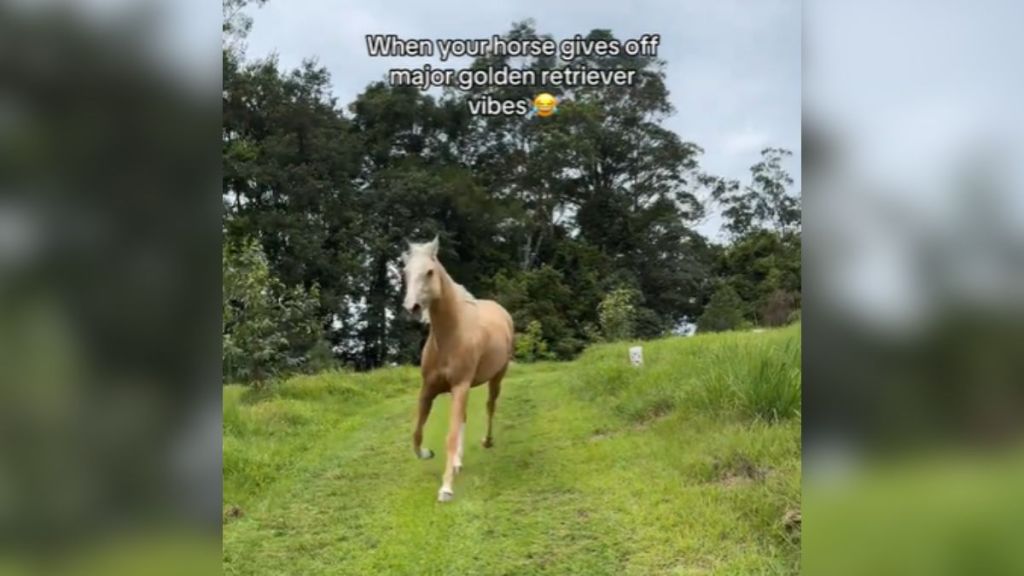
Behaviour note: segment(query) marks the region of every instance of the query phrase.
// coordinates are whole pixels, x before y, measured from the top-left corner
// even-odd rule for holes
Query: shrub
[[[331,347],[330,343],[324,338],[319,338],[307,355],[306,372],[311,373],[319,373],[337,368],[338,364]]]
[[[515,354],[517,359],[524,362],[531,362],[552,359],[553,355],[549,350],[547,342],[543,339],[543,327],[540,321],[534,320],[528,323],[526,333],[517,334],[515,341]]]
[[[797,308],[799,295],[793,292],[789,292],[782,290],[775,290],[765,298],[764,302],[759,309],[759,316],[761,324],[767,326],[781,326],[786,324],[790,316]]]
[[[697,321],[698,327],[701,332],[717,332],[737,329],[744,322],[744,302],[730,285],[723,285],[713,294],[703,313]]]
[[[627,340],[633,338],[635,332],[636,312],[634,302],[636,298],[636,290],[620,288],[608,293],[598,306],[599,318],[603,334],[606,340],[611,341]]]
[[[271,273],[267,258],[256,240],[251,239],[236,243],[226,243],[223,249],[222,271],[223,277],[222,307],[222,356],[224,381],[259,383],[287,371],[300,370],[306,363],[310,352],[322,338],[322,327],[317,315],[319,292],[315,284],[309,291],[300,286],[288,289]]]
[[[653,310],[645,307],[637,307],[635,314],[634,329],[633,338],[652,339],[660,337],[666,334],[667,330],[666,321]]]

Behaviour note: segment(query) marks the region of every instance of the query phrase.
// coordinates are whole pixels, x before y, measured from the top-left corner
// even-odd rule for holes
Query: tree
[[[329,94],[329,77],[325,70],[308,62],[292,73],[281,73],[274,58],[247,64],[225,57],[222,135],[224,227],[227,242],[258,237],[273,274],[286,285],[319,286],[320,310],[331,345],[342,345],[351,337],[359,321],[353,307],[362,269],[362,251],[358,241],[363,223],[356,205],[354,180],[360,161],[360,147],[348,121],[340,114]]]
[[[636,309],[634,305],[636,293],[633,289],[619,288],[609,293],[601,302],[598,307],[601,327],[604,338],[609,341],[618,341],[627,340],[634,337],[636,317]]]
[[[703,311],[711,290],[726,282],[750,305],[745,314],[754,320],[774,290],[799,291],[799,235],[790,219],[770,229],[772,240],[751,233],[734,237],[730,246],[714,246],[693,229],[705,212],[698,196],[711,189],[713,198],[729,201],[731,182],[700,171],[701,148],[664,127],[672,111],[665,82],[665,63],[650,57],[582,56],[570,65],[549,57],[512,59],[494,54],[473,61],[474,68],[506,65],[537,70],[565,66],[637,70],[633,86],[557,87],[481,87],[464,94],[450,89],[438,95],[376,81],[343,107],[331,95],[328,71],[310,60],[293,70],[281,70],[275,58],[246,61],[242,43],[251,23],[243,9],[263,1],[223,0],[225,11],[223,126],[223,217],[225,241],[239,246],[255,238],[271,278],[316,299],[315,304],[297,295],[280,298],[310,305],[290,308],[296,318],[317,317],[320,332],[305,332],[288,321],[252,327],[250,346],[263,351],[260,361],[278,371],[309,369],[311,355],[330,365],[334,351],[343,363],[362,369],[417,360],[427,331],[400,308],[403,288],[399,255],[407,241],[441,236],[441,259],[452,276],[478,297],[495,299],[507,306],[532,353],[570,359],[596,338],[608,338],[654,337]],[[466,99],[489,95],[498,99],[532,97],[538,89],[552,92],[560,98],[559,114],[549,118],[469,115]],[[754,167],[750,192],[772,200],[792,182],[782,169],[783,150]],[[601,301],[620,288],[630,293],[628,317],[614,316],[623,309]],[[512,25],[505,38],[539,37],[531,20]],[[592,30],[589,40],[614,38],[610,30]],[[235,332],[225,346],[238,346]]]
[[[697,322],[699,330],[703,332],[714,332],[732,330],[741,326],[744,320],[745,307],[744,303],[734,289],[728,285],[722,285],[713,295],[703,313],[699,318]]]
[[[582,56],[571,65],[595,68],[637,70],[636,81],[632,86],[571,87],[483,87],[464,95],[452,95],[459,102],[486,94],[499,98],[526,98],[541,89],[560,97],[559,113],[552,118],[482,117],[468,120],[468,135],[460,141],[459,155],[471,161],[479,181],[495,195],[510,200],[517,215],[506,232],[517,241],[516,258],[521,270],[555,265],[565,276],[572,273],[559,262],[563,242],[575,241],[597,250],[605,261],[604,284],[595,299],[588,302],[592,311],[604,292],[616,286],[614,278],[625,277],[642,293],[646,331],[657,333],[700,311],[695,302],[711,264],[703,249],[704,241],[690,229],[704,213],[696,192],[705,185],[697,160],[703,149],[662,126],[672,111],[665,82],[664,63],[655,58],[638,56]],[[562,65],[550,58],[513,59],[494,54],[474,62],[475,67],[510,65],[526,69],[554,68]],[[530,20],[514,25],[507,38],[540,37]],[[575,312],[571,322],[577,338],[583,339],[584,314]],[[592,30],[587,40],[614,39],[610,30]]]
[[[763,303],[758,310],[758,319],[762,325],[771,326],[782,326],[792,321],[793,314],[798,312],[799,294],[794,292],[789,292],[780,289],[772,292],[765,298]]]
[[[495,282],[495,298],[509,310],[517,327],[528,326],[536,320],[542,327],[540,337],[557,358],[568,358],[578,353],[586,344],[577,333],[564,311],[571,309],[574,296],[573,291],[565,282],[561,272],[549,265],[536,270],[528,271],[499,272]]]
[[[222,36],[226,47],[233,47],[232,42],[239,42],[247,36],[252,27],[252,18],[244,12],[245,8],[251,4],[261,8],[268,0],[222,0]]]
[[[780,325],[800,305],[801,275],[801,247],[799,199],[787,192],[793,181],[782,165],[782,160],[791,155],[789,151],[776,148],[767,148],[762,151],[762,160],[751,167],[752,181],[742,192],[735,182],[718,181],[712,195],[727,208],[722,213],[726,217],[725,228],[732,234],[731,243],[722,250],[715,268],[716,275],[736,292],[742,301],[751,304],[743,310],[748,320],[767,325]]]
[[[553,355],[549,352],[547,343],[543,337],[543,330],[541,322],[533,319],[528,325],[525,332],[517,335],[515,339],[515,357],[521,361],[526,362],[532,362],[552,359]]]
[[[770,229],[781,235],[796,232],[800,225],[800,199],[788,193],[788,189],[795,182],[782,166],[783,159],[792,156],[792,152],[779,148],[766,148],[761,151],[762,160],[751,167],[751,183],[741,191],[735,182],[718,183],[713,192],[713,197],[726,207],[722,214],[726,219],[725,227],[736,239],[763,229]]]
[[[288,289],[272,275],[267,259],[256,240],[225,243],[223,250],[223,282],[222,302],[223,368],[225,381],[262,382],[282,372],[301,370],[308,359],[308,355],[322,340],[318,311],[318,291],[316,285],[307,290],[299,286]]]
[[[722,252],[716,271],[719,278],[733,288],[744,301],[755,305],[748,312],[750,320],[762,320],[753,315],[755,311],[763,310],[772,294],[776,292],[799,295],[801,288],[801,261],[800,236],[796,234],[783,236],[768,230],[759,230],[735,241]],[[795,297],[794,306],[799,307],[799,298]]]

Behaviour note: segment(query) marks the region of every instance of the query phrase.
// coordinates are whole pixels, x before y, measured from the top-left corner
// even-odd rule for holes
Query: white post
[[[631,364],[635,367],[643,366],[643,352],[641,346],[634,346],[629,349],[629,356]]]

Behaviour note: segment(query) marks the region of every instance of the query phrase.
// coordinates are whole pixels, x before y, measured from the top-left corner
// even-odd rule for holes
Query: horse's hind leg
[[[487,402],[487,414],[488,414],[486,435],[482,442],[483,447],[488,448],[493,447],[492,427],[494,414],[497,400],[500,394],[501,388],[501,383],[507,369],[507,365],[494,377],[489,382],[489,394]]]

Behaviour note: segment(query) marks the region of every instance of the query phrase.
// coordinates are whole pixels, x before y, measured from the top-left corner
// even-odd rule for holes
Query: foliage
[[[703,313],[697,321],[698,329],[702,332],[716,332],[737,329],[744,321],[744,303],[734,289],[728,285],[723,285],[715,292]]]
[[[795,182],[782,165],[783,160],[793,155],[791,151],[778,148],[764,148],[761,153],[763,159],[751,168],[752,182],[741,191],[737,183],[731,182],[714,190],[714,197],[725,206],[723,213],[727,220],[725,227],[734,237],[742,237],[756,230],[768,228],[780,234],[790,233],[800,228],[800,199],[788,193],[788,188]]]
[[[604,338],[608,341],[621,341],[633,338],[635,330],[636,316],[636,308],[633,303],[636,298],[636,293],[633,289],[619,288],[609,293],[601,302],[598,307],[601,328]]]
[[[770,149],[752,170],[752,180],[742,197],[732,182],[703,172],[699,162],[703,149],[664,126],[671,113],[663,61],[641,56],[582,56],[576,62],[598,68],[628,68],[638,70],[634,86],[543,87],[563,101],[553,118],[470,116],[465,102],[482,92],[426,94],[414,89],[373,82],[351,102],[339,104],[332,95],[328,71],[310,59],[293,70],[283,70],[275,57],[247,61],[242,44],[251,24],[244,9],[261,6],[262,0],[224,0],[222,187],[224,235],[228,243],[257,238],[272,275],[286,286],[317,286],[315,309],[295,313],[320,316],[322,335],[300,334],[290,325],[281,336],[290,342],[286,370],[308,370],[309,360],[294,361],[315,346],[322,361],[362,369],[417,361],[426,331],[401,310],[402,286],[399,257],[407,241],[440,236],[441,259],[452,276],[478,297],[496,299],[509,309],[520,331],[539,321],[540,339],[555,358],[572,359],[603,332],[604,336],[653,338],[702,313],[715,287],[729,283],[748,304],[744,318],[756,323],[774,291],[800,292],[798,208],[787,192],[792,180],[782,167],[787,151]],[[696,232],[708,197],[724,204],[733,236],[728,246],[716,246]],[[635,291],[630,318],[606,327],[597,310],[608,293],[625,286]],[[492,54],[472,64],[540,69],[558,64],[548,57],[508,59]],[[486,90],[494,98],[531,97],[535,87],[494,87]],[[506,38],[542,36],[529,20],[512,25]],[[612,31],[597,29],[585,35],[592,40],[613,38]]]
[[[553,355],[549,352],[547,343],[544,339],[541,321],[536,320],[532,320],[528,325],[525,332],[517,335],[515,341],[515,356],[517,360],[525,362],[532,362],[552,359]]]
[[[530,326],[537,322],[537,337],[554,356],[563,358],[575,355],[585,344],[565,319],[564,311],[573,307],[574,291],[564,283],[562,273],[550,266],[544,266],[536,270],[513,272],[509,274],[500,271],[494,282],[496,300],[503,304],[512,314],[515,325],[521,328]]]
[[[728,285],[746,305],[741,307],[746,322],[769,326],[783,325],[792,311],[800,307],[801,270],[800,201],[788,191],[794,182],[781,163],[792,154],[788,150],[768,148],[762,150],[762,160],[751,168],[751,183],[741,190],[737,182],[718,181],[711,196],[723,206],[724,226],[733,240],[718,253],[714,271],[721,285]],[[707,321],[734,328],[739,325],[734,318],[726,320]]]
[[[720,282],[729,286],[750,306],[744,309],[745,319],[767,325],[778,325],[788,312],[800,307],[801,275],[801,261],[800,238],[797,234],[783,235],[767,230],[758,230],[736,240],[721,251],[715,270]]]
[[[250,4],[259,7],[265,4],[267,0],[222,0],[222,33],[225,43],[237,42],[246,37],[251,29],[252,23],[252,18],[243,11]]]
[[[798,311],[799,294],[792,292],[788,292],[780,289],[772,292],[760,308],[758,314],[761,324],[767,326],[781,326],[791,322],[790,319],[794,313]]]
[[[322,339],[318,305],[318,288],[314,285],[309,291],[299,286],[287,288],[272,275],[266,258],[256,241],[250,240],[225,244],[223,252],[222,332],[223,336],[222,360],[225,381],[244,381],[261,382],[282,372],[299,370],[305,367],[309,359],[308,355]]]

